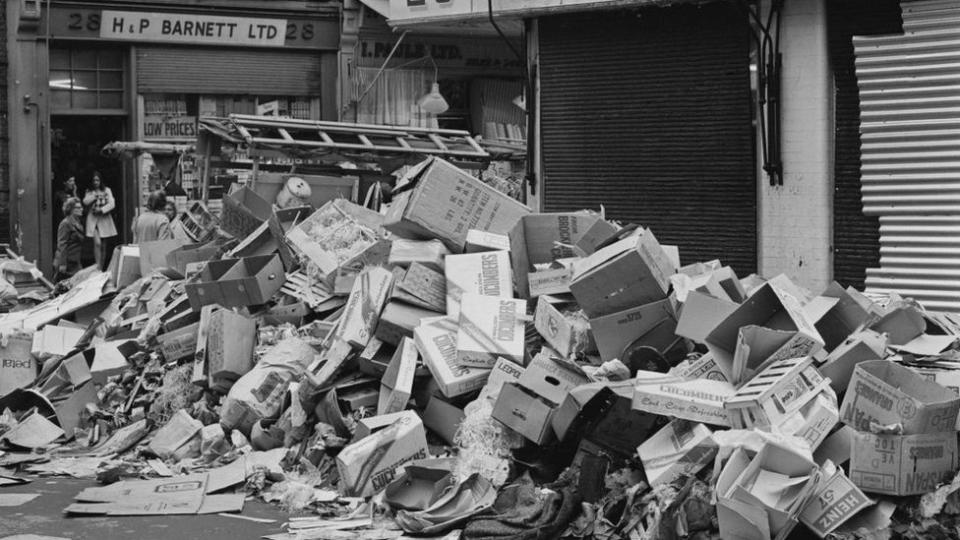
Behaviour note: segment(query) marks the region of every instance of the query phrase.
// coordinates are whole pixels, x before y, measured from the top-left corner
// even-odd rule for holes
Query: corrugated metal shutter
[[[960,0],[902,3],[904,35],[854,38],[861,106],[862,173],[864,212],[880,218],[881,267],[867,270],[867,290],[877,292],[895,291],[915,298],[931,309],[960,312]]]
[[[137,82],[140,93],[187,93],[319,96],[321,85],[321,53],[316,51],[270,50],[209,48],[149,47],[144,46],[137,49]]]
[[[610,218],[639,223],[652,229],[661,242],[679,245],[683,262],[719,258],[743,275],[756,271],[756,175],[749,72],[749,31],[746,14],[732,3],[642,9],[638,12],[607,12],[549,17],[540,20],[541,111],[544,209],[552,211],[604,206]]]
[[[834,256],[834,279],[846,286],[853,286],[861,290],[865,287],[866,268],[878,266],[880,257],[879,224],[877,216],[864,216],[861,195],[860,123],[859,87],[857,83],[852,35],[898,34],[902,30],[899,0],[832,0],[827,3],[830,60],[835,82],[835,134],[834,167],[835,190],[833,206],[834,226],[833,238]]]

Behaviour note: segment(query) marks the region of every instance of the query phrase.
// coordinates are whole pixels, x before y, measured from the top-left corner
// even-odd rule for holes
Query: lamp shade
[[[440,92],[438,83],[434,82],[431,87],[431,91],[418,100],[417,104],[419,108],[426,112],[436,114],[440,114],[447,111],[450,108],[447,102]]]

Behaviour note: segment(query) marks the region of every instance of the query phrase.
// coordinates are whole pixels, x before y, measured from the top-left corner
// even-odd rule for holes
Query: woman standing
[[[55,269],[54,281],[60,281],[72,276],[82,267],[81,260],[82,246],[84,239],[84,229],[81,223],[81,218],[83,214],[83,207],[79,199],[70,197],[64,203],[62,209],[64,216],[58,227],[57,236],[57,248],[54,261]]]
[[[171,231],[168,218],[164,212],[166,205],[166,197],[162,191],[155,191],[149,195],[146,207],[147,211],[142,213],[133,221],[133,238],[135,243],[172,239],[173,235]]]
[[[103,185],[99,172],[94,172],[92,182],[92,189],[87,190],[83,199],[83,205],[89,207],[89,212],[86,221],[86,237],[93,238],[94,244],[95,259],[98,270],[103,270],[103,265],[106,255],[103,239],[115,237],[118,233],[111,213],[115,206],[115,201],[111,189]]]

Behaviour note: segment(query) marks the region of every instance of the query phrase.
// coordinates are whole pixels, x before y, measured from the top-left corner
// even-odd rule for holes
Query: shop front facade
[[[339,6],[334,3],[304,2],[174,2],[51,2],[42,4],[38,25],[17,28],[10,52],[11,103],[22,103],[10,118],[11,133],[16,135],[11,162],[12,193],[17,194],[10,221],[19,224],[23,239],[22,253],[46,270],[55,248],[54,233],[60,213],[56,196],[66,178],[75,176],[81,195],[96,170],[113,192],[118,204],[114,216],[120,235],[115,241],[128,241],[129,225],[147,192],[175,179],[188,194],[197,189],[197,173],[189,159],[175,163],[176,172],[159,166],[148,157],[125,161],[101,155],[103,145],[116,141],[187,144],[195,143],[199,116],[268,113],[298,118],[337,119],[337,50],[339,46]],[[28,2],[7,3],[7,15],[20,19]]]

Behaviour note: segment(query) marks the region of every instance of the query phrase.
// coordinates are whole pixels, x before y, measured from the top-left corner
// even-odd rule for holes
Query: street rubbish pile
[[[109,272],[83,271],[58,296],[0,317],[0,481],[40,474],[96,478],[103,485],[82,490],[64,511],[69,517],[242,512],[248,494],[279,505],[295,515],[275,539],[390,539],[408,535],[453,538],[741,539],[826,538],[956,538],[960,529],[960,469],[957,434],[960,409],[960,323],[896,295],[873,299],[836,283],[814,294],[785,277],[740,276],[717,260],[681,266],[678,247],[661,244],[651,229],[617,224],[592,211],[538,214],[448,163],[434,158],[415,167],[399,181],[389,206],[378,212],[339,198],[321,206],[277,209],[247,189],[234,193],[204,243],[161,241],[117,248]]]

